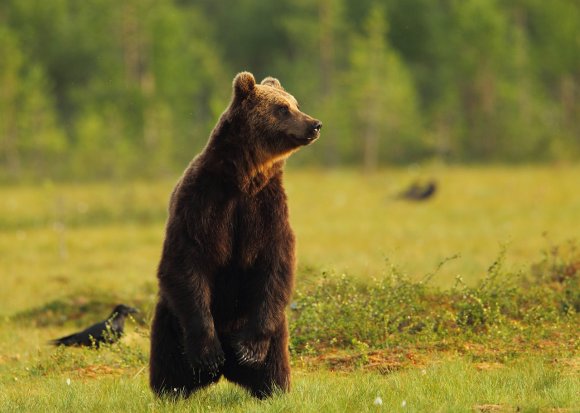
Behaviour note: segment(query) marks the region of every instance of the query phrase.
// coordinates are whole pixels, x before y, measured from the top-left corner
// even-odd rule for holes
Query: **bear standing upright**
[[[276,388],[289,391],[290,377],[287,328],[285,309],[291,296],[295,265],[295,239],[288,221],[287,201],[282,181],[284,160],[301,147],[309,144],[320,136],[321,122],[301,112],[295,98],[284,90],[277,79],[267,77],[258,85],[251,73],[241,72],[234,78],[232,100],[213,130],[205,148],[190,164],[177,184],[171,196],[165,239],[158,269],[159,295],[151,331],[150,385],[157,395],[175,394],[185,396],[224,377],[246,388],[256,397],[268,397]]]

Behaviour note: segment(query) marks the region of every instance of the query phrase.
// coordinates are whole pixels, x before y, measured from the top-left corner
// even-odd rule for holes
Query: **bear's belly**
[[[236,266],[218,272],[215,277],[212,292],[211,310],[216,328],[219,331],[231,329],[234,321],[238,324],[246,319],[250,310],[249,307],[250,298],[254,295],[249,286],[252,285],[256,288],[255,283],[251,282],[247,273],[240,268]]]

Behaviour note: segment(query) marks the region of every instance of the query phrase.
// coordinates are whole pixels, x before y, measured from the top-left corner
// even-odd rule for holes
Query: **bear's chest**
[[[274,194],[268,192],[241,198],[237,204],[233,220],[234,233],[233,254],[235,260],[243,267],[248,267],[263,253],[267,253],[268,249],[272,247],[285,229],[287,225],[285,212],[286,208],[285,200]]]

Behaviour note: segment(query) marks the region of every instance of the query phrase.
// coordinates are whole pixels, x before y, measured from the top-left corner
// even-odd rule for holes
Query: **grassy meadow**
[[[298,268],[295,301],[289,311],[294,374],[294,392],[263,402],[254,401],[241,389],[224,382],[177,404],[154,400],[147,387],[148,327],[156,293],[155,270],[160,253],[168,197],[175,180],[70,184],[41,183],[37,185],[0,187],[0,411],[74,410],[147,411],[512,411],[579,411],[580,359],[578,334],[580,326],[580,252],[575,246],[580,220],[579,166],[525,167],[445,167],[437,165],[387,170],[367,175],[350,170],[296,170],[289,167],[285,175],[292,222],[298,241]],[[143,311],[127,325],[128,332],[122,342],[98,351],[87,349],[52,349],[45,342],[105,317],[117,301],[136,306]],[[414,203],[396,199],[396,195],[414,180],[436,179],[440,187],[432,200]]]

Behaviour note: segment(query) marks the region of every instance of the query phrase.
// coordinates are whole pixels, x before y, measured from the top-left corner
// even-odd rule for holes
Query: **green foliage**
[[[324,274],[321,282],[313,291],[297,292],[292,314],[293,348],[299,351],[307,344],[311,346],[326,345],[345,347],[356,347],[363,343],[369,344],[374,347],[388,345],[393,335],[417,332],[425,328],[425,321],[422,317],[428,303],[424,299],[424,287],[396,274],[389,278],[369,284],[358,285],[350,278],[344,275],[337,278]]]
[[[580,269],[578,252],[554,255],[549,261],[534,265],[534,274],[543,274],[530,280],[520,274],[512,274],[502,269],[506,250],[502,250],[498,258],[489,269],[488,275],[474,287],[466,286],[459,277],[456,287],[448,291],[442,291],[422,282],[412,282],[393,267],[389,277],[359,286],[346,274],[339,277],[323,274],[322,280],[311,290],[297,292],[296,299],[291,308],[291,327],[292,349],[297,354],[316,354],[332,348],[350,349],[361,354],[363,362],[369,349],[380,349],[412,343],[471,340],[481,341],[499,339],[508,342],[520,334],[542,333],[554,324],[562,325],[562,332],[580,327],[580,319],[578,309],[580,289]]]
[[[377,5],[372,9],[364,26],[365,33],[352,39],[350,62],[351,69],[346,75],[345,85],[356,85],[343,100],[351,112],[352,126],[347,135],[351,137],[359,137],[352,142],[351,152],[362,152],[362,162],[368,170],[376,169],[380,159],[397,162],[397,160],[417,158],[426,149],[421,139],[421,122],[418,112],[414,85],[408,69],[397,52],[385,39],[388,32],[387,21],[384,10]]]
[[[570,241],[569,243],[558,246],[554,246],[545,252],[543,260],[532,267],[531,283],[550,286],[543,291],[552,295],[556,294],[561,312],[567,314],[569,313],[574,314],[580,313],[580,278],[578,275],[580,272],[580,254],[576,242]]]
[[[257,76],[276,75],[301,102],[304,109],[324,121],[324,139],[297,156],[297,163],[364,165],[367,170],[386,164],[419,161],[434,157],[454,161],[516,161],[576,160],[580,155],[580,101],[578,97],[580,56],[580,7],[576,1],[420,0],[283,0],[271,3],[257,0],[231,1],[129,0],[121,3],[110,0],[54,0],[46,3],[33,0],[4,0],[0,6],[0,181],[44,178],[79,179],[167,176],[178,172],[206,142],[208,133],[226,104],[235,72],[251,69]]]
[[[22,46],[15,32],[6,27],[0,25],[0,147],[1,156],[0,162],[7,177],[18,178],[25,168],[34,168],[39,171],[49,167],[61,155],[65,152],[66,146],[64,132],[57,127],[54,104],[49,95],[49,82],[43,68],[29,59],[22,51]]]

